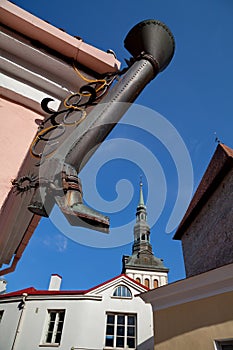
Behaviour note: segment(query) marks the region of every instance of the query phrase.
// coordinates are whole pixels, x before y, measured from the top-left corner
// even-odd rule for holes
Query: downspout
[[[44,179],[51,185],[48,192],[45,185],[40,185],[40,191],[37,190],[29,208],[33,212],[40,215],[48,216],[54,204],[54,199],[71,225],[83,226],[104,232],[108,232],[109,224],[109,219],[101,214],[83,204],[81,183],[78,174],[98,147],[108,135],[143,89],[159,73],[165,69],[173,57],[174,51],[174,38],[170,31],[164,24],[159,21],[153,20],[147,20],[138,24],[132,28],[126,37],[124,43],[126,48],[133,56],[129,62],[129,68],[125,70],[126,72],[100,102],[88,113],[86,117],[59,146],[49,161],[45,159],[40,168],[40,176]],[[66,189],[59,194],[59,189],[61,192],[62,187]],[[78,119],[78,111],[74,112],[74,117],[76,112]],[[51,197],[49,191],[53,193]]]
[[[11,349],[11,350],[15,350],[16,348],[16,341],[17,341],[20,330],[21,324],[22,324],[23,314],[25,308],[26,298],[28,295],[27,293],[23,293],[22,295],[22,299],[19,305],[18,306],[19,310],[20,308],[20,314],[16,330],[13,342]]]
[[[64,150],[69,150],[68,154],[65,154],[65,163],[74,167],[79,173],[94,152],[97,146],[101,144],[128,109],[149,82],[157,76],[157,74],[164,70],[169,63],[174,53],[174,40],[172,34],[164,24],[158,21],[148,20],[137,24],[127,35],[124,42],[126,49],[133,54],[133,58],[129,68],[123,76],[93,110],[89,113],[87,117],[75,130],[69,138],[62,145],[59,149],[59,155]]]

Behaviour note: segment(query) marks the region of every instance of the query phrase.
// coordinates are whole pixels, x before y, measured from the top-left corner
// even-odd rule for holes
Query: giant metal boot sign
[[[34,184],[34,195],[28,209],[34,213],[43,216],[48,216],[56,202],[71,225],[83,226],[104,232],[108,232],[109,226],[109,218],[83,204],[83,195],[81,183],[78,174],[99,145],[101,144],[129,107],[148,83],[168,65],[174,53],[174,39],[168,28],[161,22],[154,20],[146,20],[133,27],[126,37],[124,44],[126,49],[134,56],[128,61],[128,67],[117,73],[107,74],[101,79],[91,80],[80,88],[79,92],[68,96],[64,102],[64,106],[54,113],[48,106],[49,99],[42,100],[42,107],[49,115],[40,127],[38,132],[31,146],[31,153],[33,157],[38,158],[39,178]],[[109,87],[118,74],[120,78],[113,88]]]

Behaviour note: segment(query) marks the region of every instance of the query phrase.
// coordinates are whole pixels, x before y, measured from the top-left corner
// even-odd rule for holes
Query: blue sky
[[[66,1],[42,1],[14,0],[15,4],[57,27],[64,29],[68,34],[81,36],[84,41],[105,51],[110,48],[114,50],[119,59],[125,67],[124,59],[130,57],[123,44],[124,39],[129,30],[137,23],[145,19],[157,19],[165,23],[170,29],[175,37],[176,47],[175,54],[171,63],[166,70],[150,83],[136,101],[136,112],[142,121],[148,122],[148,113],[154,113],[154,120],[163,124],[159,125],[152,121],[150,132],[137,124],[129,125],[124,121],[115,128],[108,140],[109,148],[103,148],[99,158],[107,160],[97,172],[96,181],[97,192],[106,201],[113,201],[117,199],[117,187],[122,208],[110,214],[104,207],[98,208],[110,216],[112,228],[117,232],[120,226],[129,223],[128,233],[133,240],[133,227],[139,192],[139,179],[142,174],[149,219],[152,223],[151,232],[151,241],[155,255],[164,259],[164,264],[170,269],[169,282],[184,278],[185,274],[180,242],[172,240],[176,227],[170,232],[166,233],[168,223],[178,195],[181,194],[179,205],[182,217],[187,199],[183,197],[192,191],[186,147],[190,156],[194,178],[194,190],[198,184],[216,148],[215,131],[220,141],[233,148],[232,132],[233,128],[233,47],[232,43],[233,23],[232,19],[233,5],[232,0],[199,0],[195,1],[173,0],[120,1],[112,3],[108,1],[88,2]],[[57,273],[63,276],[62,289],[86,289],[121,273],[121,259],[123,254],[131,254],[131,242],[116,246],[109,244],[107,248],[98,247],[101,233],[77,232],[72,232],[67,225],[61,232],[56,222],[63,219],[55,212],[52,220],[42,219],[23,255],[15,272],[6,276],[9,291],[33,286],[39,289],[47,289],[50,274]],[[96,164],[95,157],[83,171],[83,186],[86,186],[86,200],[92,200],[89,187],[91,179],[91,166]],[[131,153],[128,147],[126,153],[119,147],[120,141],[116,139],[130,140],[134,150],[139,145],[147,151],[145,156],[141,155],[141,151]],[[169,147],[167,138],[163,143],[162,130],[163,125],[168,134],[173,134],[177,142],[183,141],[184,145]],[[151,154],[155,163],[148,166],[148,160]],[[182,182],[178,183],[180,171],[182,172]],[[93,207],[101,201],[91,203]],[[137,153],[136,161],[131,158]]]

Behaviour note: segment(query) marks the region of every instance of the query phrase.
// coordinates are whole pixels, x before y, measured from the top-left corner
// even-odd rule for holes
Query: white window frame
[[[124,285],[118,285],[114,290],[113,295],[111,295],[115,298],[121,298],[132,299],[132,293],[130,289]],[[125,290],[126,292],[126,293],[124,292]]]
[[[104,349],[126,349],[124,348],[131,349],[136,349],[137,347],[137,315],[135,314],[127,314],[119,312],[120,313],[107,312],[106,315],[105,339],[105,345]],[[124,318],[124,336],[120,335],[120,338],[124,338],[124,346],[118,348],[116,344],[117,340],[117,329],[120,324],[117,322],[118,318],[118,316],[123,316]],[[133,340],[134,338],[135,346],[136,347],[128,347],[127,342],[127,340],[132,338]],[[106,345],[107,336],[113,336],[113,345]],[[114,328],[114,334],[108,334],[107,331],[107,326],[113,326]],[[134,335],[132,336],[128,335],[127,330],[128,332],[128,327],[133,327],[134,329]],[[128,317],[134,317],[134,325],[132,325],[128,324]],[[113,316],[114,318],[114,323],[108,323],[108,316]]]
[[[43,338],[42,345],[59,346],[61,343],[62,336],[65,319],[65,309],[48,309],[47,311],[47,315],[43,334]],[[55,342],[58,331],[59,319],[59,315],[62,313],[64,313],[64,318],[62,322],[62,325],[60,341],[59,342]],[[51,341],[48,342],[47,339],[51,322],[51,318],[50,317],[52,313],[55,313],[54,327],[52,331],[52,336]]]

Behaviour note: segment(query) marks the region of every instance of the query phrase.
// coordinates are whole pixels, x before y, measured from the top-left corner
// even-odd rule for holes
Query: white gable
[[[127,287],[130,291],[133,297],[134,296],[144,292],[148,290],[144,286],[140,285],[124,275],[120,275],[120,276],[115,278],[100,285],[94,288],[89,292],[86,294],[91,295],[114,296],[113,295],[114,291],[117,287],[121,285]]]

